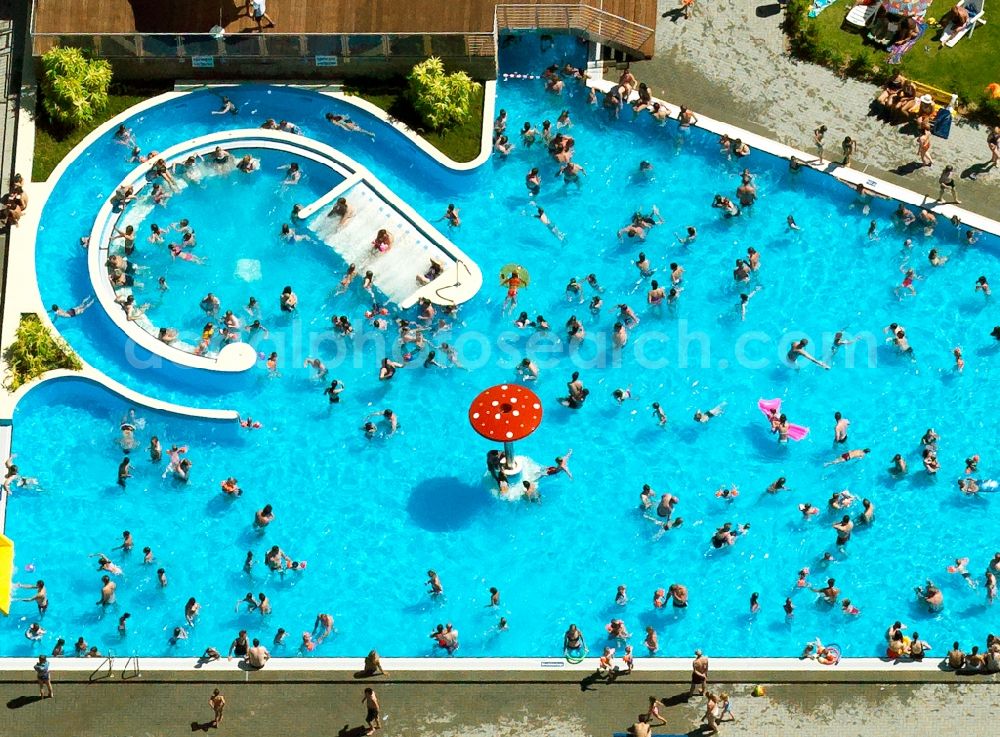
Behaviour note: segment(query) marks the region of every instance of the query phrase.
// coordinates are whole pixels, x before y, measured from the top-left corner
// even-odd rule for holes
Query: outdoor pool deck
[[[492,737],[606,737],[626,730],[653,694],[667,703],[660,709],[667,723],[653,734],[698,734],[705,699],[687,699],[688,674],[637,671],[613,684],[581,682],[580,675],[558,674],[410,673],[393,671],[387,661],[391,678],[357,679],[352,672],[301,673],[290,679],[285,672],[262,670],[245,683],[243,672],[234,669],[224,676],[201,674],[163,679],[153,672],[127,681],[86,682],[88,671],[73,679],[54,669],[55,699],[39,702],[35,682],[24,673],[0,672],[0,694],[8,709],[4,721],[5,736],[104,737],[111,735],[138,735],[156,737],[204,731],[212,713],[206,704],[213,688],[219,687],[228,702],[219,734],[360,737],[363,733],[362,688],[374,687],[387,717],[381,735]],[[876,686],[868,682],[828,683],[758,680],[753,673],[713,672],[712,684],[730,693],[737,722],[722,725],[724,735],[837,735],[841,737],[907,737],[947,732],[986,737],[993,732],[987,717],[1000,707],[1000,695],[992,678],[979,677],[944,683],[904,682]],[[767,694],[759,699],[749,696],[751,688],[763,682]]]

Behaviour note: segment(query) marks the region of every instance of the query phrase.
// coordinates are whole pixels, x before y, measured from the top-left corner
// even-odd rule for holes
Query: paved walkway
[[[374,687],[387,717],[381,736],[394,737],[603,737],[625,730],[646,707],[650,694],[668,702],[661,710],[667,722],[656,734],[698,734],[705,701],[699,697],[686,701],[686,684],[619,681],[612,685],[599,683],[584,691],[579,683],[495,683],[406,681],[405,674],[394,674],[392,679],[322,683],[215,681],[168,683],[153,682],[154,673],[129,682],[64,683],[55,675],[55,699],[40,701],[33,680],[0,683],[0,697],[7,708],[0,717],[5,737],[107,737],[114,735],[150,737],[210,732],[208,699],[214,687],[220,687],[227,701],[226,715],[218,733],[232,736],[331,737],[360,737],[363,733],[362,691],[366,684]],[[961,684],[832,685],[786,684],[767,686],[765,697],[753,698],[750,684],[722,684],[718,689],[730,692],[737,723],[722,725],[722,734],[860,737],[902,737],[940,733],[987,737],[994,732],[988,717],[1000,708],[1000,695],[995,684],[973,681]]]
[[[650,86],[656,96],[775,139],[811,153],[813,130],[821,124],[828,125],[827,150],[838,154],[841,140],[849,135],[859,143],[856,167],[886,180],[937,197],[937,179],[945,164],[953,164],[962,176],[956,188],[965,208],[996,219],[1000,216],[1000,167],[971,180],[969,175],[980,170],[974,164],[990,161],[986,141],[987,128],[958,117],[947,141],[933,136],[931,154],[936,164],[928,169],[917,166],[915,135],[910,128],[885,124],[868,112],[876,88],[872,84],[842,79],[823,67],[791,60],[785,50],[785,37],[779,26],[783,16],[770,0],[699,0],[690,20],[675,17],[676,1],[659,0],[660,19],[657,27],[655,56],[652,60],[631,65],[636,76]],[[842,0],[824,12],[844,14],[846,6]]]

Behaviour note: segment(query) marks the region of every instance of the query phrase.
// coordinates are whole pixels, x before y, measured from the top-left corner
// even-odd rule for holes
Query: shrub
[[[62,339],[54,335],[42,322],[38,315],[31,313],[22,314],[14,340],[4,353],[10,375],[4,380],[4,387],[10,391],[14,391],[24,384],[51,370],[58,369],[82,370],[82,365],[79,359]]]
[[[872,70],[876,63],[873,55],[870,50],[866,48],[862,48],[858,53],[850,58],[847,64],[846,71],[846,75],[862,79],[870,79],[873,73]]]
[[[474,93],[479,89],[479,83],[473,81],[465,72],[445,73],[443,64],[439,58],[432,57],[414,66],[408,78],[411,102],[426,124],[431,128],[438,131],[460,124],[468,120],[471,113],[471,103]]]
[[[977,108],[981,118],[989,124],[994,125],[1000,125],[1000,99],[992,97],[987,91],[981,96]]]
[[[72,128],[92,122],[98,112],[104,108],[108,100],[108,90],[112,77],[111,65],[103,60],[91,60],[86,58],[79,48],[72,47],[57,47],[42,55],[42,70],[41,87],[43,108],[53,121]]]

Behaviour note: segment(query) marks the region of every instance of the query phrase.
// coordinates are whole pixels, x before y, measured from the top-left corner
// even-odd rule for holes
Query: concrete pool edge
[[[978,213],[947,203],[930,200],[924,195],[858,170],[828,161],[819,167],[808,163],[816,160],[815,156],[767,137],[743,129],[735,125],[695,113],[697,120],[695,127],[716,135],[728,134],[732,138],[739,138],[752,148],[787,161],[794,157],[803,162],[802,166],[828,175],[852,188],[858,184],[888,198],[930,211],[947,218],[957,215],[965,226],[1000,237],[1000,222]],[[587,85],[605,93],[617,85],[613,80],[592,76],[587,80]],[[679,106],[659,98],[651,98],[667,108],[672,120],[676,120],[679,113]],[[638,100],[638,93],[633,91],[630,101]],[[600,69],[594,74],[603,74]]]
[[[383,658],[382,665],[391,676],[363,676],[359,671],[363,658],[272,658],[262,670],[249,669],[238,660],[220,660],[203,664],[192,658],[148,658],[122,655],[107,659],[65,657],[51,659],[52,672],[60,681],[97,680],[109,671],[115,680],[127,680],[135,667],[146,681],[220,680],[295,681],[379,683],[394,682],[577,682],[595,673],[599,659],[589,658],[579,664],[570,664],[561,658]],[[812,661],[789,658],[718,658],[710,659],[710,682],[741,682],[790,683],[831,682],[850,683],[883,682],[891,672],[893,682],[953,682],[966,675],[943,669],[939,658],[893,663],[877,658],[844,658],[837,666],[824,666]],[[636,658],[634,672],[618,676],[624,681],[650,683],[668,682],[688,683],[691,671],[691,660],[687,658]],[[10,679],[9,674],[33,673],[34,658],[0,658],[0,681]],[[976,674],[971,683],[998,682],[993,674]]]

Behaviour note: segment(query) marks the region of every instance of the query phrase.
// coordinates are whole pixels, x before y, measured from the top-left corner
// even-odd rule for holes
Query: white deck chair
[[[958,5],[964,5],[969,13],[969,21],[957,29],[952,21],[943,32],[940,40],[942,45],[949,47],[953,47],[963,38],[967,35],[971,37],[976,24],[985,24],[985,0],[973,0],[966,4],[964,0],[959,0]]]
[[[880,3],[873,3],[869,5],[859,4],[851,8],[846,17],[845,21],[850,24],[860,28],[868,27],[872,22],[880,7]]]

